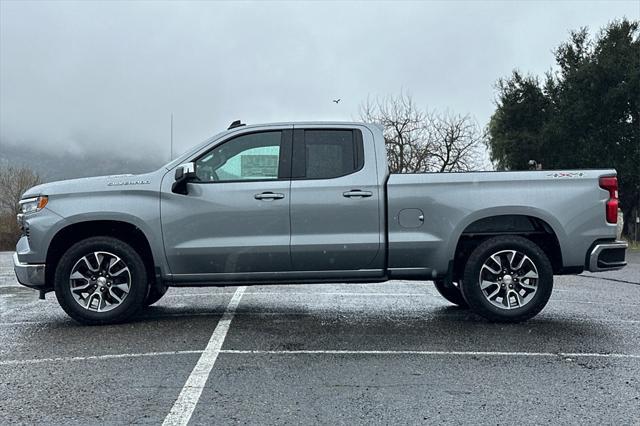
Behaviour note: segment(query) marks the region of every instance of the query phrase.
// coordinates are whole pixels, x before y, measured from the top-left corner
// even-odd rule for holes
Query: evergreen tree
[[[625,19],[608,24],[592,41],[586,28],[573,32],[569,40],[555,50],[556,69],[547,74],[542,85],[536,76],[523,76],[515,70],[509,79],[498,80],[497,108],[490,121],[488,143],[492,159],[500,169],[521,170],[528,168],[528,160],[534,159],[546,169],[592,168],[614,168],[618,171],[621,205],[626,218],[632,219],[632,212],[640,204],[640,40],[637,22]],[[627,220],[626,227],[633,221]]]

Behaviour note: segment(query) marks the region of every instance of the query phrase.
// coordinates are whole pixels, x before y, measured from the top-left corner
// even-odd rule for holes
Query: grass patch
[[[626,238],[622,238],[629,244],[629,249],[632,250],[636,250],[640,251],[640,241],[634,241]]]

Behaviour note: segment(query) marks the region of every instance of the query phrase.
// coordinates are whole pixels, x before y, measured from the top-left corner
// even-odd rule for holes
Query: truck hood
[[[22,198],[27,198],[42,195],[54,196],[57,195],[74,194],[96,192],[135,190],[143,190],[158,189],[161,178],[164,173],[160,170],[152,173],[135,175],[131,174],[91,177],[58,181],[38,185],[29,189],[23,194]]]

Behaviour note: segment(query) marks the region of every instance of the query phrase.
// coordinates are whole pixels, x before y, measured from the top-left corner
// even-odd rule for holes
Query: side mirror
[[[175,171],[175,180],[172,186],[172,192],[180,194],[186,195],[188,194],[187,183],[196,177],[195,170],[195,163],[186,163],[177,167]]]

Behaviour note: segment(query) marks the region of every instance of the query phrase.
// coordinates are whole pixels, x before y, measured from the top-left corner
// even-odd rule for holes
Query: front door
[[[163,187],[161,206],[162,229],[167,259],[173,276],[178,280],[218,280],[237,279],[236,274],[240,274],[246,279],[250,279],[252,273],[287,271],[291,269],[289,242],[290,236],[289,204],[290,198],[290,166],[283,166],[290,163],[291,129],[246,133],[223,142],[194,160],[197,179],[188,184],[188,195],[174,194],[170,189],[171,178],[166,178]]]

